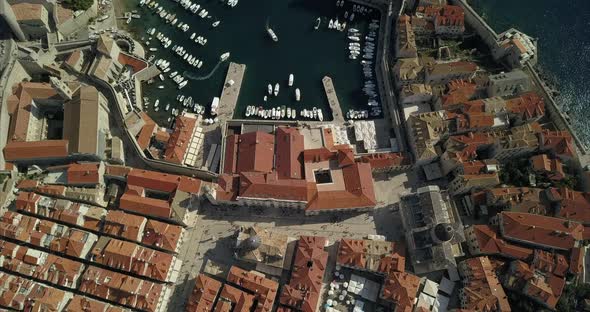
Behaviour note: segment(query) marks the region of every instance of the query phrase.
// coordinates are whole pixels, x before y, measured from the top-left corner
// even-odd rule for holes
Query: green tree
[[[92,6],[93,2],[93,0],[63,0],[63,2],[64,6],[70,9],[75,11],[80,10],[86,10]]]

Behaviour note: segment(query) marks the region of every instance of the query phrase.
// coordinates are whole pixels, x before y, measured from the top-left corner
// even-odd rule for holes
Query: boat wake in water
[[[206,80],[212,77],[213,75],[217,70],[224,61],[225,63],[225,60],[220,60],[214,67],[209,74],[202,76],[196,76],[194,72],[185,71],[183,74],[186,78],[197,81]]]

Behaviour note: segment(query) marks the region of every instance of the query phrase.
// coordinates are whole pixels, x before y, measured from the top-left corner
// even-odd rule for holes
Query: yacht
[[[296,101],[300,101],[301,95],[300,89],[298,88],[297,87],[295,91]]]
[[[223,61],[225,61],[230,57],[230,53],[229,52],[225,52],[227,53],[223,53],[220,57],[220,60]]]
[[[319,16],[316,20],[316,23],[314,27],[315,30],[319,29],[321,23],[321,19]]]
[[[272,85],[270,84],[268,84],[268,94],[271,95],[273,91]]]
[[[270,27],[269,29],[268,27],[267,32],[272,39],[273,41],[278,42],[278,37],[275,33]]]
[[[295,75],[291,74],[289,76],[288,84],[289,86],[293,86],[294,80],[294,76]]]
[[[274,89],[274,95],[277,96],[278,96],[279,90],[279,83],[276,83]]]

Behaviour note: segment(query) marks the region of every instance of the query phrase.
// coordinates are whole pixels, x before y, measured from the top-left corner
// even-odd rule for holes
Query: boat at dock
[[[222,61],[226,61],[230,56],[230,52],[226,52],[224,53],[220,56],[220,60]]]

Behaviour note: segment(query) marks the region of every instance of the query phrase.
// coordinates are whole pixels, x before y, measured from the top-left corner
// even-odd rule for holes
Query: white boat
[[[196,33],[192,33],[192,36],[191,34],[190,38],[192,41],[195,37],[196,35]]]
[[[155,102],[154,107],[158,107],[159,103],[159,99],[158,98]]]
[[[278,96],[279,90],[279,83],[276,83],[274,89],[274,95],[277,96]]]
[[[296,101],[300,101],[301,95],[300,89],[298,88],[297,87],[295,91]]]
[[[321,23],[321,19],[319,16],[316,20],[316,25],[315,23],[314,28],[315,30],[319,29]]]
[[[272,39],[273,41],[278,42],[278,37],[275,33],[271,28],[267,28],[267,32]]]
[[[154,52],[158,50],[157,48],[151,47],[153,48],[149,48],[149,52],[150,51]]]
[[[294,76],[295,75],[291,74],[289,76],[288,84],[289,86],[293,86],[294,80]]]
[[[264,102],[266,102],[268,98],[266,95],[265,95],[263,99]]]
[[[221,62],[222,61],[226,61],[230,56],[230,52],[225,52],[227,53],[223,53],[220,57]]]
[[[288,108],[287,109],[286,115],[288,119],[291,119],[291,110],[292,109]]]
[[[165,111],[168,111],[170,107],[170,104],[168,103],[165,108]]]
[[[212,27],[217,27],[220,23],[219,19],[218,21],[215,21],[212,25]]]
[[[323,114],[321,109],[318,109],[317,116],[318,114],[318,119],[321,121],[323,121]]]
[[[164,80],[164,76],[161,74],[159,74],[159,77],[162,82]]]
[[[160,89],[164,89],[164,86],[162,85],[160,85],[156,88]]]
[[[268,94],[271,95],[273,91],[272,85],[270,84],[268,84]]]
[[[219,97],[214,97],[212,101],[211,108],[211,114],[213,115],[217,115],[217,110],[219,106]]]
[[[331,18],[328,25],[329,30],[330,29],[333,29],[334,27],[334,22]]]

